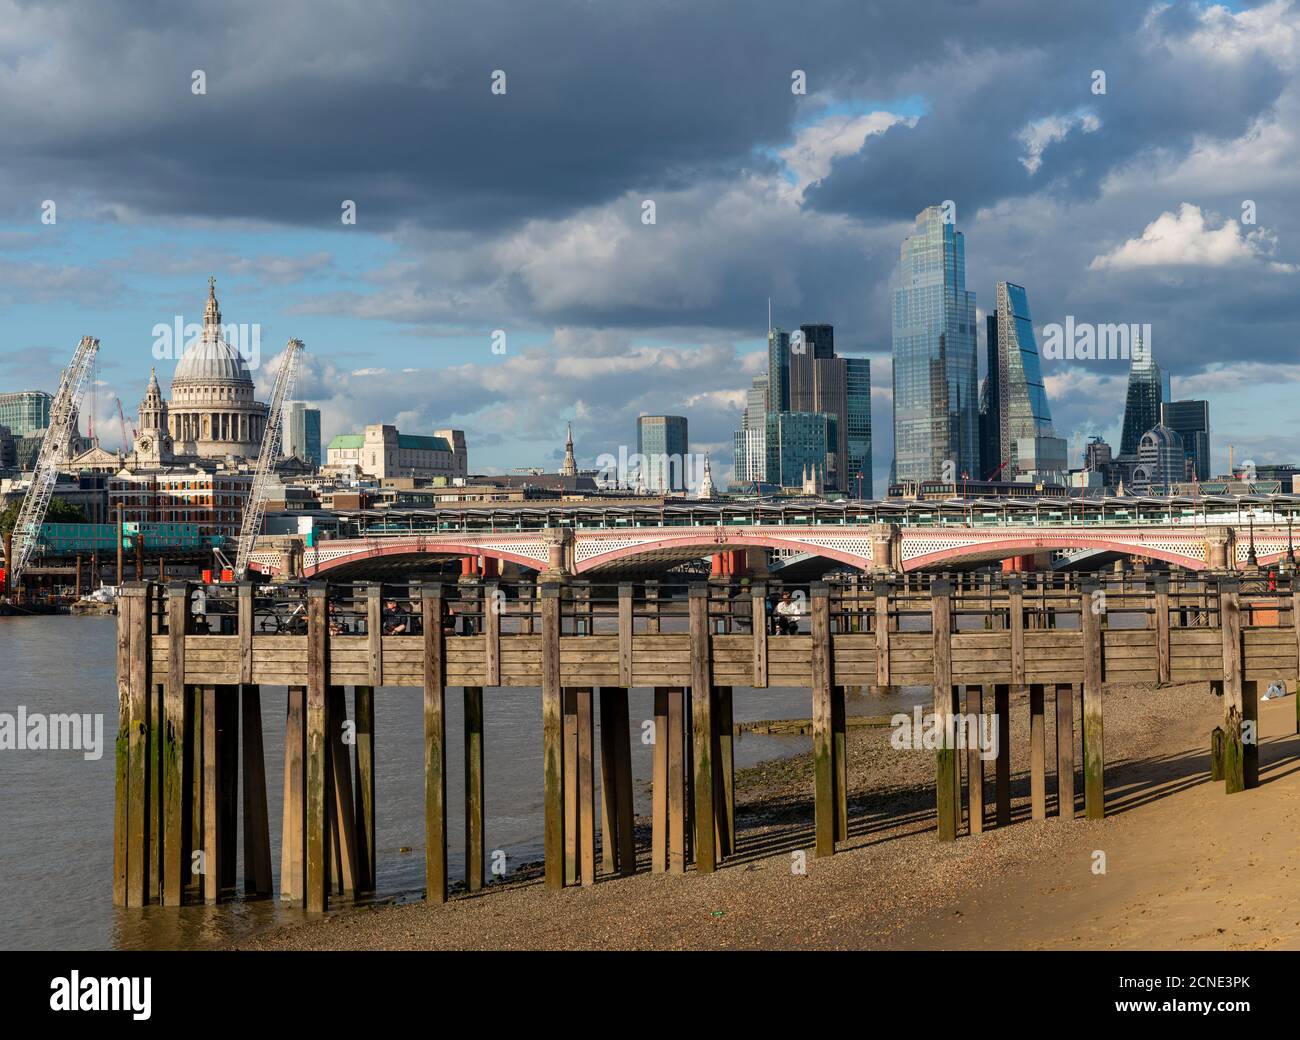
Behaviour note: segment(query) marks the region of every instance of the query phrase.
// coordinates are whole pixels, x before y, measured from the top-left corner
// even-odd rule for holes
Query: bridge
[[[329,525],[308,538],[263,539],[251,556],[253,569],[274,577],[348,577],[419,569],[434,561],[462,561],[463,573],[492,576],[509,567],[556,576],[615,576],[632,568],[666,568],[691,560],[712,559],[715,576],[766,576],[768,554],[815,556],[856,570],[880,572],[953,569],[1016,558],[1064,553],[1107,552],[1159,561],[1188,570],[1237,570],[1254,561],[1263,567],[1294,560],[1293,526],[1300,507],[1298,495],[1119,497],[1084,499],[954,499],[949,501],[681,503],[655,507],[588,504],[440,510],[394,508],[332,514]]]

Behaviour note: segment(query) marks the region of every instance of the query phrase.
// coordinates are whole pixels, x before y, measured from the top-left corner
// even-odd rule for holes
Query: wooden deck
[[[465,697],[467,884],[472,891],[483,885],[482,722],[484,691],[504,687],[536,688],[541,696],[547,885],[559,887],[635,870],[629,741],[628,688],[655,689],[652,868],[711,871],[736,849],[731,751],[733,687],[807,687],[814,738],[816,853],[829,856],[848,830],[844,736],[844,688],[929,686],[938,720],[981,706],[1006,731],[1010,689],[1029,694],[1032,816],[1046,816],[1045,712],[1054,700],[1063,805],[1073,806],[1075,704],[1082,729],[1084,812],[1095,819],[1104,815],[1104,686],[1108,683],[1215,682],[1225,694],[1221,762],[1228,792],[1252,787],[1257,773],[1256,684],[1300,679],[1300,589],[1269,590],[1234,576],[1172,587],[1167,580],[967,583],[913,578],[802,586],[804,609],[799,635],[770,633],[764,584],[697,583],[675,595],[656,585],[421,586],[404,591],[399,613],[386,612],[379,586],[307,586],[270,592],[247,585],[209,591],[199,605],[190,586],[141,583],[124,589],[119,615],[119,719],[114,899],[120,904],[216,902],[239,888],[233,871],[242,827],[245,896],[273,895],[259,703],[262,687],[287,686],[281,898],[321,911],[331,896],[374,889],[374,697],[381,686],[423,689],[428,899],[448,898],[445,699],[457,687]],[[961,825],[963,793],[956,746],[937,747],[936,823],[940,839],[954,839]],[[1003,740],[995,766],[994,821],[1010,822],[1010,749]],[[966,783],[972,830],[984,826],[983,784]],[[350,685],[356,741],[343,741]],[[233,795],[243,769],[242,814]],[[593,744],[594,719],[601,719],[599,756]],[[419,634],[383,634],[401,624]]]

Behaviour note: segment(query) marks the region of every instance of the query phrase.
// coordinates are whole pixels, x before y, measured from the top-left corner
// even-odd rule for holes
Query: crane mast
[[[11,561],[7,561],[9,570],[8,579],[13,588],[28,564],[37,542],[58,477],[58,466],[66,458],[76,426],[78,410],[85,387],[85,379],[95,359],[99,346],[99,340],[88,336],[81,339],[71,363],[63,372],[58,390],[51,405],[50,422],[41,444],[33,470],[32,482],[25,496],[15,523]]]
[[[243,516],[237,547],[234,575],[236,580],[242,579],[246,574],[253,545],[262,525],[267,498],[271,483],[271,469],[279,455],[282,437],[283,407],[292,390],[301,353],[305,349],[301,340],[289,339],[268,407],[268,416],[253,482]]]

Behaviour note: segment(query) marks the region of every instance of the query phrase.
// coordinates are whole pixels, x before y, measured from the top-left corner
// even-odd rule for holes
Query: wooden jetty
[[[999,732],[991,814],[985,813],[983,760],[971,753],[964,772],[951,736],[936,745],[936,828],[941,841],[959,836],[964,793],[971,832],[1010,822],[1010,694],[1028,695],[1032,819],[1047,817],[1046,711],[1055,710],[1059,812],[1075,817],[1075,732],[1082,730],[1082,812],[1092,820],[1105,815],[1103,694],[1107,683],[1215,682],[1225,702],[1215,761],[1230,794],[1258,783],[1257,686],[1282,678],[1294,690],[1300,667],[1300,585],[1270,589],[1237,575],[1181,580],[1158,575],[1120,581],[1061,575],[860,576],[797,587],[805,612],[798,634],[773,634],[766,609],[778,583],[711,580],[688,585],[471,581],[455,584],[214,586],[127,584],[119,610],[114,901],[119,905],[214,903],[241,890],[245,897],[273,897],[261,705],[262,687],[286,687],[280,899],[322,912],[333,898],[372,891],[376,866],[374,698],[382,686],[422,688],[427,899],[448,898],[447,696],[458,688],[464,699],[466,884],[474,892],[485,885],[483,719],[495,687],[539,688],[542,708],[545,884],[554,889],[636,872],[630,747],[646,729],[628,718],[628,689],[654,688],[651,871],[711,872],[736,850],[732,745],[734,688],[801,687],[809,689],[813,739],[816,855],[831,855],[848,833],[845,688],[931,686],[938,728],[958,713],[995,713]],[[234,876],[242,825],[243,878]]]

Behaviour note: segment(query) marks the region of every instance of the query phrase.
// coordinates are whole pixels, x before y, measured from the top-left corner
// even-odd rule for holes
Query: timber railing
[[[273,895],[261,713],[261,687],[287,687],[280,898],[322,911],[332,897],[374,890],[374,697],[381,686],[423,689],[427,897],[448,898],[445,698],[458,687],[464,698],[466,888],[484,886],[483,720],[485,688],[526,687],[540,690],[546,884],[556,888],[637,870],[627,690],[654,688],[651,871],[711,871],[736,854],[732,743],[734,699],[746,688],[807,687],[813,730],[815,852],[827,856],[848,836],[845,689],[930,686],[937,732],[936,824],[940,839],[956,838],[962,822],[962,774],[951,720],[960,714],[995,715],[999,730],[993,820],[1010,823],[1010,695],[1027,695],[1031,817],[1047,816],[1046,703],[1056,703],[1058,812],[1074,817],[1076,703],[1082,732],[1083,810],[1092,819],[1104,815],[1103,684],[1212,682],[1225,698],[1219,764],[1229,792],[1257,783],[1257,684],[1281,680],[1294,689],[1300,669],[1300,586],[1248,577],[909,575],[796,584],[760,581],[507,583],[488,579],[444,584],[126,585],[118,604],[118,728],[113,899],[119,904],[216,902],[240,888],[234,872],[242,828],[245,896]],[[983,759],[967,750],[966,789],[970,832],[985,826]],[[600,769],[601,827],[596,826],[595,769]]]

